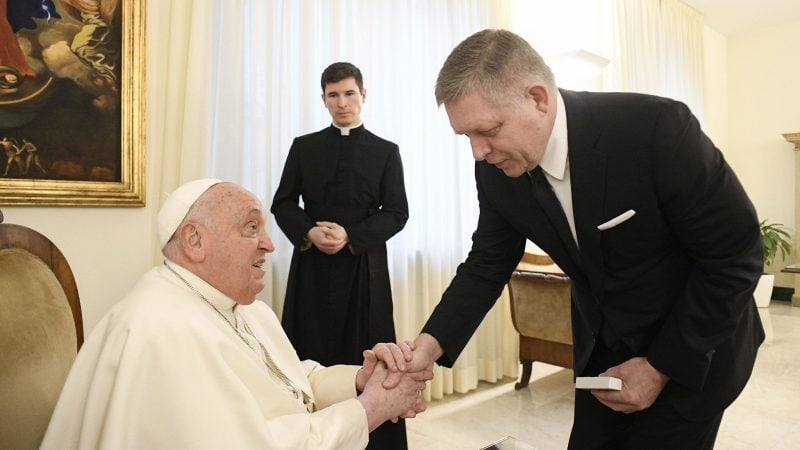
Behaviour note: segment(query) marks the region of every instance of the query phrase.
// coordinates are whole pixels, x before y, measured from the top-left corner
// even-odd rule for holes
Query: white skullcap
[[[160,209],[157,217],[158,235],[160,246],[163,249],[182,222],[192,205],[196,202],[199,197],[211,187],[224,181],[217,179],[207,178],[190,181],[182,185],[170,194]]]

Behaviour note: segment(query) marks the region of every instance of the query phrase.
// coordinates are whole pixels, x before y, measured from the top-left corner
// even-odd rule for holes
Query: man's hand
[[[386,366],[390,372],[404,372],[406,368],[406,362],[412,360],[413,342],[408,341],[399,344],[389,343],[378,343],[370,350],[363,351],[364,361],[362,367],[358,372],[356,378],[356,386],[358,391],[362,391],[366,383],[372,374],[378,362],[382,361]]]
[[[330,229],[322,226],[315,226],[308,231],[307,238],[317,249],[326,254],[332,255],[338,253],[347,243],[346,233],[344,233],[345,239],[340,238],[338,234],[330,232]],[[318,222],[321,223],[332,223],[330,222]],[[340,227],[343,232],[344,229]]]
[[[333,222],[323,221],[316,222],[317,227],[321,227],[326,234],[330,239],[346,242],[345,244],[349,242],[348,236],[346,231],[343,227],[338,224]]]
[[[643,357],[635,357],[617,366],[611,367],[599,376],[613,376],[621,379],[623,387],[621,391],[605,390],[592,390],[591,393],[602,403],[615,411],[628,414],[649,408],[655,401],[662,391],[670,378],[656,369]]]
[[[405,373],[417,379],[425,381],[429,380],[433,378],[433,363],[443,354],[443,350],[436,339],[432,335],[425,333],[421,333],[411,346],[412,350],[412,358],[406,360],[405,367]],[[402,372],[391,372],[384,382],[384,387],[390,389],[397,385],[401,378]]]

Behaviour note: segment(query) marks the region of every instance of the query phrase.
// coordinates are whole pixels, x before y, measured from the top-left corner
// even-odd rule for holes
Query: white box
[[[610,377],[603,376],[599,377],[576,377],[576,388],[581,389],[595,389],[618,390],[622,390],[622,380],[615,377]]]

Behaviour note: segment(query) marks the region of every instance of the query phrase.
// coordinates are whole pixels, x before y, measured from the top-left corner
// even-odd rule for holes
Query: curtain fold
[[[704,52],[703,36],[704,20],[702,15],[679,0],[644,1],[640,0],[616,0],[613,4],[613,36],[612,61],[604,83],[605,90],[641,92],[673,98],[685,102],[702,122],[704,98]]]

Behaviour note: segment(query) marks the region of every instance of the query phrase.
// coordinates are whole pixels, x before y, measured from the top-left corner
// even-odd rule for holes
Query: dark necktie
[[[558,235],[561,239],[563,244],[569,251],[572,256],[579,262],[578,249],[569,227],[568,221],[563,209],[550,184],[544,175],[543,170],[538,166],[528,173],[533,187],[534,194],[538,202],[545,212],[552,225],[556,230]]]

